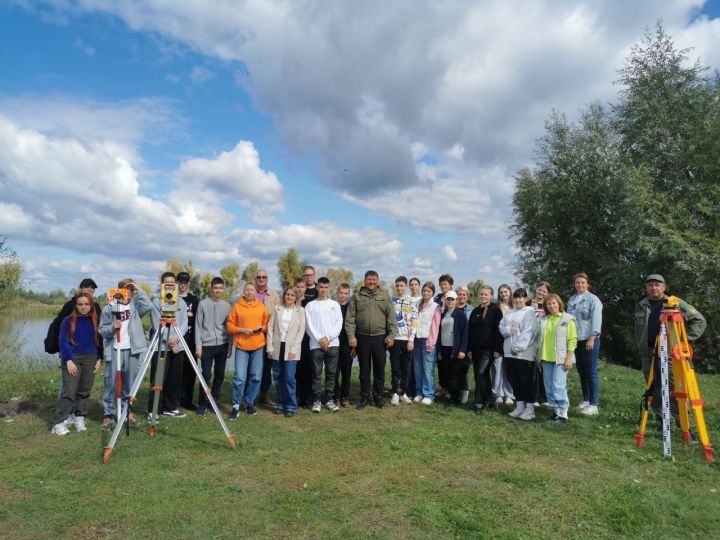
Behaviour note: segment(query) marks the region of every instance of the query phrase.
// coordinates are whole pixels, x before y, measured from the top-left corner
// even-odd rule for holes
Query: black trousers
[[[536,362],[519,359],[511,357],[503,357],[503,363],[516,400],[532,404],[537,401],[537,394],[538,374]]]
[[[196,374],[185,353],[181,353],[183,357],[182,393],[180,401],[183,406],[192,404],[196,380]],[[186,342],[191,352],[195,355],[195,343],[193,338],[186,338]]]
[[[260,389],[260,396],[264,398],[267,394],[272,385],[272,359],[268,357],[267,352],[267,348],[264,349],[263,356],[263,368]]]
[[[175,410],[179,407],[182,388],[183,371],[184,353],[182,352],[176,354],[170,350],[166,353],[165,367],[163,383],[163,389],[160,395],[160,401],[158,413]],[[152,355],[151,364],[150,379],[151,389],[148,396],[148,412],[152,412],[153,405],[153,401],[155,393],[152,389],[155,383],[155,377],[157,372],[159,355],[157,352]]]
[[[482,408],[488,406],[492,399],[491,367],[494,359],[493,352],[489,350],[482,350],[478,349],[472,351],[473,360],[472,358],[475,386],[475,395],[474,402],[476,408]]]
[[[203,377],[208,385],[211,389],[211,395],[218,404],[225,373],[227,360],[228,344],[215,346],[207,346],[202,348],[201,364]],[[198,405],[207,405],[208,401],[202,387],[199,389]]]
[[[301,356],[298,362],[295,375],[296,379],[296,391],[298,406],[303,407],[309,405],[312,399],[312,380],[313,366],[309,346],[309,337],[305,334],[302,341]]]
[[[390,350],[391,380],[392,392],[395,393],[403,394],[408,392],[409,375],[411,370],[412,362],[412,352],[408,350],[408,341],[400,340],[395,340],[393,347]]]
[[[357,337],[357,353],[360,370],[360,380],[361,390],[360,394],[361,402],[368,402],[370,398],[371,382],[370,384],[371,368],[373,377],[372,392],[376,403],[382,403],[384,391],[386,356],[385,339],[385,335],[373,336],[363,336],[361,335]]]
[[[462,384],[463,380],[466,376],[467,370],[469,363],[468,359],[463,359],[446,357],[446,365],[448,381],[448,385],[447,389],[450,395],[450,398],[454,403],[459,404],[461,400]],[[448,356],[453,348],[449,348]]]
[[[353,359],[351,355],[351,350],[346,340],[341,339],[340,343],[337,374],[335,386],[335,397],[341,399],[347,399],[349,395],[351,380],[352,365]]]

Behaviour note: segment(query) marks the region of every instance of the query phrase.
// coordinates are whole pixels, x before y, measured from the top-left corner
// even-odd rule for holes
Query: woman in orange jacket
[[[232,382],[232,409],[229,419],[236,420],[239,414],[240,405],[244,398],[247,405],[247,414],[255,416],[257,412],[253,405],[259,391],[263,366],[263,356],[269,319],[269,315],[265,305],[256,298],[256,290],[253,284],[247,284],[240,300],[234,304],[228,317],[227,326],[228,333],[233,336],[235,348],[235,372]]]

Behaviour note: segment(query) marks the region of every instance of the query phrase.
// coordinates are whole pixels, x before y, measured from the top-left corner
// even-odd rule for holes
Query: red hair
[[[90,311],[88,315],[91,319],[95,334],[94,338],[96,345],[100,345],[98,337],[98,319],[93,296],[89,293],[80,293],[75,297],[75,301],[82,297],[86,298],[90,303]],[[80,315],[78,314],[77,305],[70,316],[70,322],[68,336],[68,340],[72,345],[77,345],[74,340],[75,333],[77,326],[77,320]]]

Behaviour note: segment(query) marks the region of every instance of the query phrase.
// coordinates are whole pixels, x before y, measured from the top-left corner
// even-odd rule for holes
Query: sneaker
[[[251,416],[255,416],[259,414],[253,405],[253,404],[247,404],[246,413]]]
[[[71,413],[65,421],[64,424],[65,422],[66,427],[74,426],[76,422],[76,417],[74,413]]]
[[[418,395],[414,397],[413,400],[414,403],[420,403],[422,401],[423,397],[420,395]]]
[[[427,406],[432,405],[434,400],[428,397],[424,397],[421,402],[422,404]]]
[[[461,393],[461,404],[465,404],[468,402],[469,396],[469,391],[467,390],[463,390]]]
[[[164,411],[162,412],[162,416],[170,417],[175,418],[185,418],[185,414],[180,412],[179,410],[175,409],[176,410],[168,411]]]
[[[398,394],[393,392],[391,400],[391,405],[395,406],[399,405],[400,401],[400,398]]]
[[[595,405],[588,405],[587,407],[583,408],[580,412],[585,415],[588,416],[598,415],[599,413],[598,407]]]
[[[193,412],[197,410],[197,406],[196,406],[191,402],[182,402],[181,405],[184,409],[191,411],[193,411]]]
[[[382,399],[375,399],[374,404],[376,408],[382,409],[384,406],[384,400]]]
[[[69,432],[69,431],[64,421],[54,425],[51,431],[51,433],[61,436],[66,436]]]
[[[81,416],[79,416],[75,418],[75,427],[77,432],[82,432],[87,431],[87,427],[85,422],[85,418]]]
[[[285,417],[288,418],[294,417],[296,413],[291,411],[286,411],[284,414]]]
[[[195,412],[197,416],[204,416],[207,412],[207,407],[204,405],[202,404],[198,406]]]
[[[273,412],[274,412],[275,415],[282,415],[284,411],[283,410],[279,408],[275,408]]]
[[[503,398],[501,397],[497,397],[495,400],[495,404],[498,406],[502,405],[503,403]]]
[[[485,412],[485,407],[481,405],[477,406],[477,404],[474,408],[474,412],[479,415]]]
[[[514,410],[507,415],[513,418],[518,418],[525,411],[525,407],[524,403],[523,405],[518,404]]]
[[[340,410],[340,407],[333,401],[335,400],[329,400],[325,405],[327,409],[333,412],[336,412]]]
[[[312,412],[315,413],[320,413],[322,408],[322,403],[319,401],[315,401],[312,406]]]
[[[577,409],[581,410],[581,411],[590,405],[591,404],[587,401],[582,401],[577,405]]]
[[[407,404],[411,404],[412,402],[412,401],[407,394],[402,394],[402,396],[400,398],[403,403]]]
[[[229,420],[231,421],[236,421],[239,415],[239,408],[233,408],[231,412],[230,411]]]
[[[517,418],[521,420],[528,421],[535,419],[535,414],[534,410],[525,409]]]
[[[550,406],[548,402],[546,401],[545,401],[541,403],[541,406],[545,407],[549,407]]]
[[[102,425],[102,429],[103,431],[107,431],[111,430],[114,426],[115,422],[113,418],[111,417],[107,417],[107,416],[103,418]]]
[[[507,396],[504,400],[504,404],[508,406],[512,406],[514,404],[514,400],[512,398],[508,397]]]
[[[549,418],[550,421],[557,422],[559,418],[560,418],[556,412],[554,412]]]
[[[554,420],[555,422],[560,423],[566,423],[568,422],[568,418],[557,415],[556,414],[556,418]]]
[[[360,411],[364,409],[368,406],[368,401],[360,401],[356,407],[356,410]]]
[[[340,406],[344,408],[350,406],[350,403],[348,399],[346,398],[341,398],[340,401]]]

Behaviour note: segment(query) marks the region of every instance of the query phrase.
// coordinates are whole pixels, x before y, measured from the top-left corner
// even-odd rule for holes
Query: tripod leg
[[[120,421],[121,412],[122,384],[122,352],[120,348],[120,331],[119,328],[116,332],[116,344],[117,348],[116,353],[116,375],[115,379],[116,401],[116,424]]]
[[[155,377],[151,391],[154,391],[152,412],[150,414],[150,421],[149,432],[150,436],[156,435],[156,426],[159,417],[158,415],[161,393],[163,389],[168,342],[170,328],[167,326],[161,326],[158,332],[160,336],[158,347],[159,353]],[[163,339],[163,333],[165,333],[165,337]]]
[[[133,402],[149,366],[153,354],[157,346],[159,335],[155,335],[142,362],[134,381],[128,398],[128,405]],[[121,412],[120,419],[117,423],[108,444],[105,449],[103,457],[103,462],[108,463],[110,456],[122,429],[123,423],[127,420],[127,416],[130,410],[129,405],[126,411]]]
[[[696,374],[689,361],[683,359],[679,362],[681,365],[679,369],[682,370],[683,386],[686,390],[685,404],[686,414],[688,407],[691,407],[694,415],[699,440],[702,445],[706,461],[710,462],[714,462],[713,452],[714,450],[711,445],[705,421],[703,408],[704,402],[702,399],[697,382]],[[680,374],[676,373],[676,382],[679,375]],[[691,442],[688,437],[687,442]]]
[[[641,417],[639,431],[635,436],[637,448],[642,448],[650,412],[652,406],[654,386],[655,386],[654,373],[656,357],[657,356],[653,355],[650,366],[645,394],[643,395],[641,407]]]
[[[174,327],[178,339],[188,357],[189,362],[192,366],[205,393],[208,401],[212,407],[219,422],[228,440],[229,444],[232,449],[236,449],[236,445],[234,437],[230,432],[216,403],[198,365],[194,359],[184,338],[177,327]]]

